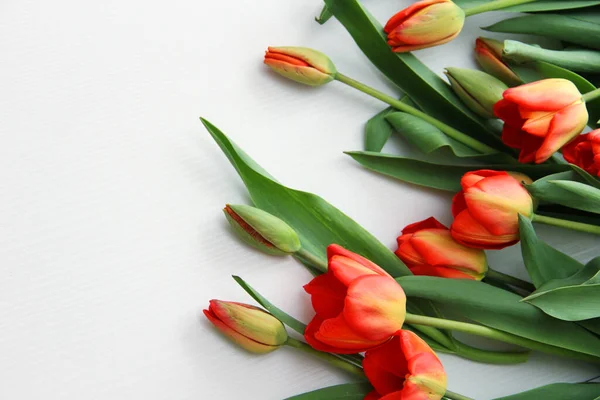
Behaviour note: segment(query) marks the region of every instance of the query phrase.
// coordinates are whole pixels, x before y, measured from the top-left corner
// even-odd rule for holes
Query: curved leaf
[[[365,151],[380,152],[394,131],[386,119],[387,115],[395,111],[393,107],[388,107],[377,114],[367,121],[365,128]]]
[[[600,49],[600,25],[580,19],[572,18],[566,15],[552,14],[535,14],[507,19],[482,29],[493,32],[529,34],[548,37],[567,42],[579,44],[586,47]]]
[[[486,326],[536,341],[581,353],[600,357],[600,339],[592,333],[576,324],[552,318],[537,308],[529,304],[520,302],[521,297],[510,292],[480,282],[424,276],[406,276],[397,279],[408,296],[427,299],[439,304],[445,304],[465,317]]]
[[[596,383],[555,383],[517,394],[495,399],[496,400],[567,400],[597,400],[600,395],[600,384]]]
[[[532,196],[539,200],[594,213],[600,213],[600,190],[592,186],[579,182],[567,180],[539,180],[529,185],[525,186]]]
[[[501,9],[501,11],[520,12],[538,12],[571,9],[594,6],[600,4],[600,1],[596,0],[539,0],[527,4],[517,5]],[[455,3],[465,9],[471,8],[486,3],[490,3],[490,0],[454,0]]]
[[[585,73],[596,73],[600,72],[600,51],[580,48],[575,49],[555,50],[545,49],[535,45],[531,45],[513,40],[504,40],[503,58],[507,60],[522,64],[524,63],[540,61],[550,63],[574,71]]]
[[[364,398],[373,388],[368,382],[350,383],[327,387],[288,398],[285,400],[363,400]]]
[[[203,124],[226,155],[244,182],[253,201],[256,206],[280,218],[292,227],[299,235],[303,249],[324,260],[328,244],[336,243],[369,259],[382,267],[393,276],[398,276],[411,274],[407,267],[385,246],[372,235],[358,224],[339,210],[321,198],[313,194],[288,188],[280,184],[257,169],[254,162],[250,163],[247,155],[242,156],[235,145],[220,131],[208,121],[202,119]]]

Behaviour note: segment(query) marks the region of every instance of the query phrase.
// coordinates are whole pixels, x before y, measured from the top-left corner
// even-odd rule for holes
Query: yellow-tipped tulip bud
[[[451,67],[446,69],[445,73],[448,78],[453,90],[466,106],[474,112],[484,118],[491,119],[496,118],[494,114],[494,107],[495,103],[502,99],[503,92],[508,88],[503,82],[484,72],[475,70]]]
[[[510,87],[521,85],[523,82],[511,68],[502,58],[504,46],[503,42],[492,39],[480,37],[481,38],[476,39],[475,50],[475,57],[477,62],[484,71],[499,79]]]
[[[336,67],[326,55],[318,51],[309,48],[299,47],[269,47],[265,55],[264,63],[281,75],[300,83],[306,84],[312,86],[321,86],[333,80],[337,72]]]

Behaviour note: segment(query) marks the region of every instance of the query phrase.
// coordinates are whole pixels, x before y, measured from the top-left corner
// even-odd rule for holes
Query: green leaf
[[[276,318],[289,327],[300,334],[304,334],[306,328],[306,324],[304,324],[275,306],[248,284],[239,276],[233,276],[233,279],[256,301],[264,308]]]
[[[288,398],[287,400],[362,400],[373,388],[370,384],[361,382],[362,383],[350,383],[327,387]]]
[[[577,323],[600,337],[600,318],[596,318],[587,320],[581,321]]]
[[[407,296],[427,299],[437,304],[445,304],[461,315],[480,324],[539,342],[580,353],[600,357],[600,339],[592,333],[576,324],[552,318],[537,308],[529,304],[520,302],[521,297],[512,293],[481,282],[424,276],[406,276],[397,279]]]
[[[582,269],[573,275],[566,278],[552,280],[543,285],[533,293],[522,300],[534,305],[549,315],[562,320],[571,321],[580,321],[600,317],[600,257],[592,260]]]
[[[584,266],[576,260],[561,252],[555,249],[538,238],[529,219],[520,215],[519,220],[521,249],[524,263],[530,277],[535,287],[539,288],[548,282],[553,280],[566,278],[575,274],[581,270]]]
[[[569,80],[578,88],[581,93],[585,94],[596,89],[596,87],[590,82],[581,76],[569,70],[543,61],[539,61],[532,64],[533,67],[541,74],[543,78],[560,78]],[[589,118],[588,125],[593,128],[599,127],[598,120],[600,120],[600,99],[595,99],[585,103],[589,114]]]
[[[525,4],[512,6],[510,7],[504,8],[500,11],[521,12],[536,12],[560,10],[587,7],[600,4],[600,1],[596,0],[585,0],[581,1],[577,0],[540,0]],[[491,2],[488,0],[455,0],[454,2],[462,8],[466,9],[481,5],[482,4]]]
[[[548,174],[570,170],[570,166],[563,164],[548,164],[538,165],[516,164],[486,165],[467,165],[437,164],[419,160],[381,153],[353,151],[346,153],[366,168],[385,175],[407,182],[432,188],[454,192],[461,190],[460,183],[460,178],[467,172],[480,169],[504,170],[521,172],[536,180]]]
[[[394,131],[386,119],[387,115],[395,111],[393,107],[388,107],[369,119],[365,127],[365,151],[380,152]]]
[[[600,25],[564,15],[554,14],[535,14],[507,19],[482,29],[493,32],[529,34],[548,37],[567,42],[579,44],[586,47],[600,49]]]
[[[323,6],[319,16],[314,19],[321,25],[327,22],[333,15],[327,7],[328,6]]]
[[[541,201],[557,204],[585,211],[596,213],[600,213],[600,190],[592,186],[578,182],[566,180],[540,180],[525,186],[532,196]]]
[[[545,49],[535,45],[531,45],[513,40],[504,40],[503,58],[520,64],[539,61],[546,62],[571,70],[584,73],[596,73],[600,72],[600,52],[596,50],[575,48],[570,48],[563,50],[555,50]]]
[[[572,170],[580,176],[584,182],[596,188],[600,189],[600,180],[597,178],[588,173],[588,172],[573,164],[570,164]]]
[[[424,112],[485,143],[495,148],[506,149],[499,137],[486,128],[482,120],[464,106],[445,81],[422,63],[410,53],[395,53],[391,51],[381,25],[369,15],[357,0],[325,0],[326,5],[336,18],[345,27],[364,54],[384,75],[394,83],[420,107]]]
[[[385,246],[361,226],[323,199],[313,194],[288,188],[277,182],[257,169],[254,162],[250,163],[248,155],[241,155],[237,148],[225,135],[209,122],[202,119],[203,124],[226,155],[244,182],[256,207],[264,210],[280,218],[293,228],[298,234],[304,250],[325,260],[326,248],[329,244],[336,243],[373,261],[393,276],[398,276],[411,274],[407,267]]]
[[[517,394],[495,399],[496,400],[567,400],[597,400],[600,395],[600,384],[596,383],[555,383]]]

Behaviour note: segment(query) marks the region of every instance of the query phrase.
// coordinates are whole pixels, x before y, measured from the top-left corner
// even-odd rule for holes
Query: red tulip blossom
[[[391,340],[379,347],[366,352],[363,364],[365,374],[374,388],[365,398],[365,400],[440,400],[446,392],[447,379],[445,371],[440,361],[434,352],[424,341],[411,331],[402,330]]]
[[[507,145],[514,148],[520,149],[519,162],[526,163],[532,162],[541,163],[549,158],[564,145],[581,133],[587,124],[588,118],[587,110],[581,94],[573,83],[565,79],[547,79],[508,89],[503,93],[503,98],[494,107],[494,114],[505,122],[502,134],[502,141]]]
[[[580,135],[563,147],[563,155],[566,161],[570,163],[578,166],[593,175],[600,177],[600,129],[597,129],[586,134]]]
[[[483,250],[467,247],[454,240],[448,228],[431,216],[430,218],[407,226],[402,230],[402,235],[397,238],[398,248],[395,254],[406,264],[413,274],[461,279],[481,280],[485,275],[488,269],[486,256]]]
[[[314,349],[335,353],[357,353],[381,345],[390,339],[394,333],[401,329],[406,315],[406,297],[401,287],[393,278],[377,265],[366,259],[337,245],[333,244],[328,247],[328,271],[324,274],[316,277],[303,288],[311,295],[312,304],[316,314],[305,330],[305,339]]]
[[[452,210],[454,220],[450,229],[452,237],[457,241],[469,247],[484,249],[500,249],[514,244],[519,241],[519,229],[518,218],[519,214],[529,218],[533,216],[533,200],[527,191],[516,178],[503,171],[480,170],[469,172],[462,177],[461,182],[462,190],[453,197]]]

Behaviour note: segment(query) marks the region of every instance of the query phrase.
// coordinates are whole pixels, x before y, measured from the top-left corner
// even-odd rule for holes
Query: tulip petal
[[[324,319],[333,318],[339,315],[343,310],[346,293],[346,287],[335,278],[332,274],[329,272],[316,277],[304,286],[304,290],[311,295],[311,299],[312,305],[317,315]]]
[[[402,328],[406,313],[406,296],[400,285],[393,278],[378,276],[363,276],[353,281],[348,288],[343,314],[346,322],[357,334],[371,341],[378,341],[385,340]]]
[[[328,319],[322,322],[319,328],[314,334],[315,339],[335,349],[337,353],[353,353],[365,351],[386,342],[389,338],[389,336],[381,340],[369,340],[357,334],[348,324],[343,315],[334,318]]]
[[[329,261],[336,255],[345,257],[350,259],[360,264],[367,269],[379,275],[386,276],[390,275],[382,269],[377,265],[369,260],[340,246],[336,244],[332,244],[327,247],[327,256]]]
[[[422,386],[415,383],[409,380],[407,380],[402,391],[401,390],[401,395],[396,399],[403,400],[438,400],[442,399],[443,395],[438,395],[429,391],[424,390]]]
[[[514,127],[509,125],[505,123],[503,127],[501,140],[502,139],[503,143],[510,147],[520,149],[523,145],[523,131],[519,128]]]
[[[521,117],[518,105],[505,99],[501,99],[494,106],[494,114],[500,119],[501,119],[507,124],[514,127],[521,127],[525,120]]]
[[[380,400],[381,396],[374,390],[373,390],[366,395],[363,400]]]
[[[402,234],[407,234],[416,232],[423,229],[433,228],[440,229],[446,229],[448,228],[433,217],[426,218],[427,219],[407,225],[402,231]]]
[[[288,63],[293,65],[300,66],[307,66],[305,67],[311,66],[306,62],[297,58],[280,53],[271,52],[267,52],[265,56],[265,60],[276,60]]]
[[[402,349],[399,336],[395,336],[383,345],[366,352],[363,362],[363,366],[365,374],[377,392],[381,394],[386,394],[402,390],[404,383],[405,377],[409,372],[406,357]]]
[[[411,234],[401,236],[397,240],[398,244],[398,248],[395,253],[403,262],[409,266],[415,264],[422,264],[426,262],[421,256],[415,249],[410,242],[410,238],[413,235]]]
[[[443,41],[448,41],[455,37],[461,30],[464,20],[464,14],[461,15],[462,11],[453,3],[449,1],[437,2],[419,10],[411,15],[389,32],[388,39],[394,43],[402,45],[421,45],[425,44],[430,46]]]
[[[501,249],[505,247],[510,246],[518,242],[519,238],[518,234],[494,235],[472,217],[468,210],[464,210],[456,216],[450,229],[453,238],[466,246],[481,249]]]
[[[415,3],[395,14],[386,24],[384,28],[384,33],[389,33],[393,30],[399,25],[403,23],[406,19],[410,17],[417,12],[431,5],[438,3],[447,2],[451,0],[423,0]]]
[[[541,111],[557,111],[581,99],[581,95],[576,86],[571,82],[565,79],[545,79],[505,90],[503,98],[522,107],[527,109]]]
[[[455,217],[461,212],[467,208],[466,202],[464,196],[464,191],[460,191],[453,197],[452,202],[451,209],[453,217]]]
[[[307,343],[313,348],[320,351],[332,353],[343,354],[351,354],[357,352],[352,349],[340,349],[333,346],[328,345],[318,340],[315,336],[324,321],[325,320],[316,315],[310,322],[307,326],[304,333],[304,337]]]
[[[518,160],[521,163],[529,163],[535,161],[536,153],[539,148],[542,144],[545,138],[540,138],[535,136],[524,133],[522,139],[522,145]]]
[[[557,112],[551,122],[548,133],[544,141],[536,153],[535,160],[536,163],[541,163],[545,161],[549,158],[565,144],[581,133],[588,121],[588,113],[584,102],[578,102]]]
[[[369,275],[381,276],[380,275],[356,261],[343,256],[335,255],[329,261],[329,270],[343,285],[348,286],[354,280],[362,276]]]
[[[485,178],[489,177],[498,176],[504,176],[509,175],[504,171],[488,170],[482,169],[480,170],[467,172],[461,179],[461,185],[464,190],[476,184]]]
[[[554,113],[550,112],[537,113],[531,116],[534,117],[528,120],[522,125],[522,130],[532,135],[540,137],[545,137],[548,133],[549,128],[550,130],[550,125],[554,117]]]

